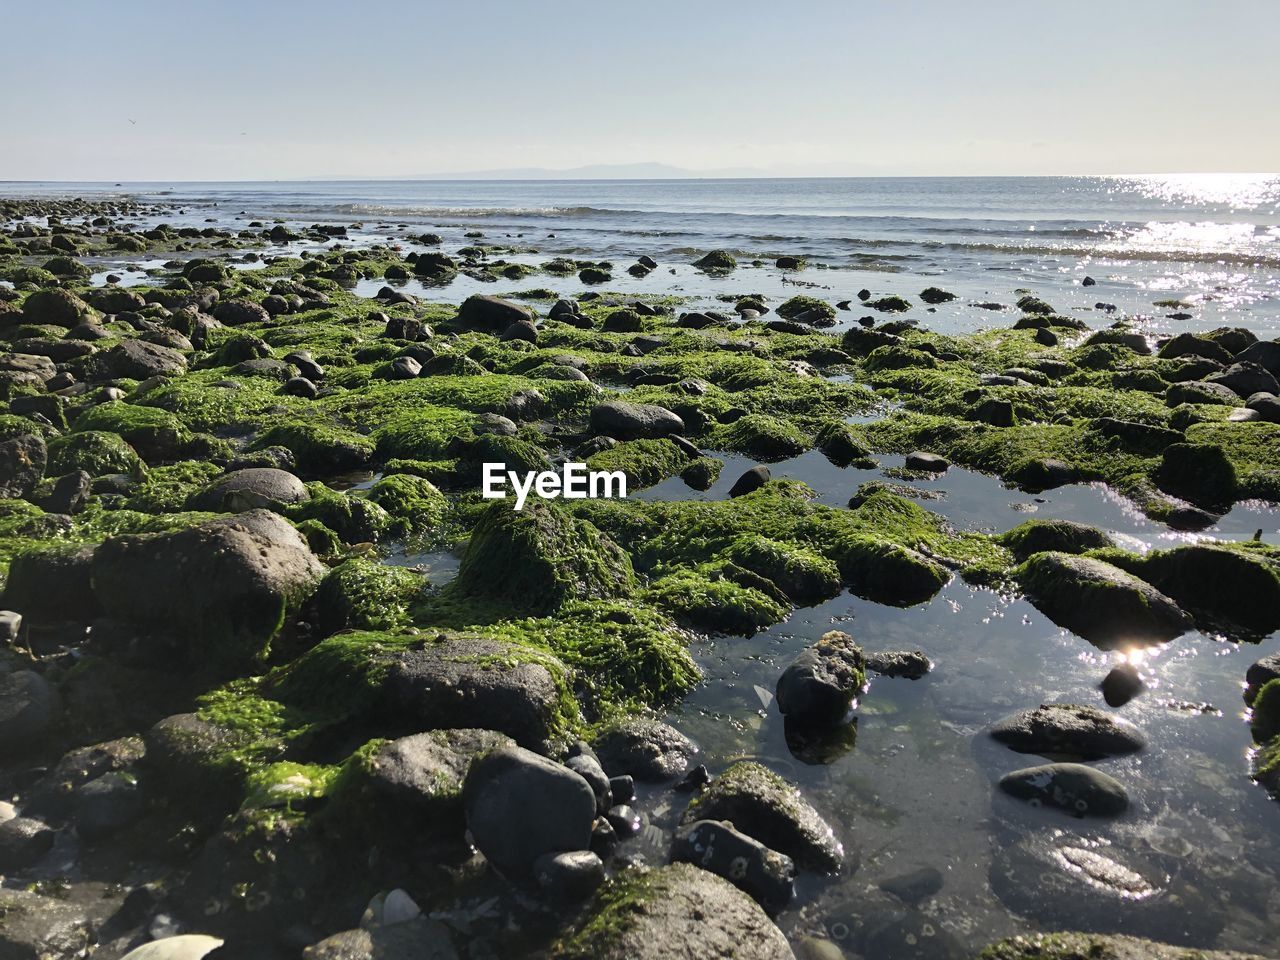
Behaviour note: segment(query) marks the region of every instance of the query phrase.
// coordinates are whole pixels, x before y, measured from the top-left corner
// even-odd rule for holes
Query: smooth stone
[[[534,873],[539,887],[558,898],[569,901],[585,901],[605,880],[604,863],[596,853],[590,850],[568,852],[543,854],[534,864]]]
[[[1114,667],[1101,681],[1100,686],[1105,702],[1112,707],[1121,707],[1145,691],[1146,687],[1135,668],[1127,663]]]
[[[748,494],[766,485],[772,477],[769,468],[763,464],[746,470],[735,482],[729,492],[729,497],[734,498]]]
[[[545,854],[589,849],[597,800],[588,782],[570,769],[520,747],[504,747],[492,751],[472,761],[463,788],[467,824],[474,843],[496,869],[509,879],[533,881],[535,862]]]
[[[304,502],[310,499],[310,494],[301,480],[293,474],[277,468],[256,467],[233,471],[219,478],[191,501],[191,509],[236,513],[259,508],[267,508]]]
[[[1028,801],[1031,805],[1054,807],[1077,817],[1094,816],[1108,817],[1121,814],[1128,808],[1129,800],[1123,785],[1113,777],[1094,768],[1077,763],[1051,763],[1010,772],[999,780],[999,786],[1002,791],[1016,798]]]
[[[1092,760],[1135,752],[1144,748],[1146,741],[1140,730],[1130,722],[1113,716],[1094,707],[1074,704],[1045,704],[1033,710],[1025,710],[999,721],[990,729],[990,735],[999,742],[1018,752],[1040,754],[1048,757]]]
[[[795,869],[793,861],[734,828],[732,824],[714,820],[699,820],[678,829],[672,849],[672,862],[688,862],[723,877],[750,895],[768,911],[775,912],[789,904],[793,898]]]
[[[907,454],[905,462],[906,469],[932,473],[944,473],[950,466],[950,461],[944,457],[936,454],[920,451],[915,451]]]
[[[926,866],[882,880],[878,885],[880,889],[897,897],[909,906],[917,906],[924,900],[940,891],[944,884],[943,874],[936,867]]]
[[[7,874],[28,868],[40,860],[52,849],[55,838],[55,831],[41,821],[32,818],[17,816],[0,824],[0,872]]]

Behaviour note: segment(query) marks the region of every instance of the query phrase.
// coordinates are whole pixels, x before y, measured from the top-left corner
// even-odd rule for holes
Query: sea
[[[686,296],[713,296],[717,291],[750,289],[767,295],[795,293],[797,283],[840,300],[866,288],[877,295],[898,294],[914,301],[922,286],[937,285],[958,294],[971,309],[946,312],[934,326],[961,329],[999,322],[976,304],[1011,303],[1017,289],[1033,289],[1061,311],[1090,311],[1102,302],[1143,323],[1153,334],[1233,324],[1273,337],[1280,332],[1280,174],[1190,174],[1145,176],[461,181],[456,180],[54,183],[0,182],[0,196],[124,196],[176,206],[170,222],[240,221],[270,217],[293,223],[360,223],[367,241],[384,234],[393,241],[409,227],[439,233],[449,243],[463,243],[468,233],[537,250],[526,255],[530,263],[555,255],[611,260],[621,268],[643,254],[658,260],[665,270],[639,281],[616,269],[612,290],[646,292],[661,283]],[[731,277],[711,278],[689,268],[690,262],[710,249],[728,249],[745,265]],[[778,256],[804,257],[809,268],[797,274],[772,267]],[[461,297],[474,290],[465,279],[437,295]],[[536,276],[522,286],[547,285]]]

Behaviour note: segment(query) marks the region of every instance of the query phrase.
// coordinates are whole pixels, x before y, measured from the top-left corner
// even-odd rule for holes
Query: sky
[[[1280,170],[1280,125],[1275,122],[1280,86],[1280,0],[841,0],[647,0],[643,3],[567,0],[305,0],[7,2],[0,18],[6,39],[0,70],[0,180],[231,180],[400,177],[640,163],[664,163],[698,175],[818,176],[1078,174]]]

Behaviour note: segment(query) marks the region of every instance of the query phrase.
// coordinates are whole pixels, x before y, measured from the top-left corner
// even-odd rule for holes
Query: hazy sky
[[[0,9],[5,40],[0,68],[0,179],[259,179],[340,176],[408,176],[491,169],[661,162],[700,171],[745,170],[777,175],[1086,173],[1279,170],[1280,0],[847,0],[617,1],[462,0],[135,2],[5,2]]]

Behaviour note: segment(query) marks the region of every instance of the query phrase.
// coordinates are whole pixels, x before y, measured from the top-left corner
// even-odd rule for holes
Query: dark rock
[[[1280,378],[1280,341],[1257,341],[1237,353],[1234,360],[1256,364],[1269,372],[1272,376]]]
[[[286,381],[282,390],[286,395],[309,399],[315,399],[319,394],[319,389],[313,381],[304,377],[293,377]]]
[[[103,840],[137,820],[145,810],[144,798],[135,777],[117,771],[107,773],[87,783],[77,791],[75,820],[78,835],[87,842],[93,843]]]
[[[1280,384],[1275,376],[1259,364],[1247,361],[1234,363],[1222,372],[1209,377],[1206,382],[1227,387],[1240,397],[1247,397],[1260,392],[1275,394],[1280,392]]]
[[[604,769],[612,776],[629,775],[640,781],[656,782],[675,778],[685,773],[692,759],[698,752],[694,743],[674,728],[657,721],[636,718],[610,726],[598,738],[593,745]]]
[[[387,378],[393,380],[408,380],[417,378],[422,372],[423,366],[415,359],[408,356],[403,356],[393,359],[387,369]]]
[[[626,804],[632,802],[635,798],[634,778],[630,775],[622,775],[609,778],[610,797],[614,803]]]
[[[1128,807],[1129,801],[1123,786],[1117,780],[1098,770],[1078,763],[1053,763],[1014,771],[1001,778],[999,785],[1001,790],[1016,798],[1029,801],[1033,804],[1057,808],[1077,817],[1094,816],[1114,816],[1124,812]]]
[[[80,512],[87,503],[91,492],[92,478],[88,473],[82,470],[78,470],[56,479],[50,494],[42,500],[42,507],[49,513],[71,515]]]
[[[803,650],[778,678],[775,691],[778,706],[782,714],[795,723],[814,726],[828,726],[840,723],[847,718],[866,682],[864,654],[849,634],[838,631],[829,631],[815,644]]]
[[[882,880],[878,885],[880,889],[897,897],[909,906],[918,906],[921,902],[937,893],[942,889],[944,881],[942,873],[936,868],[926,866]]]
[[[91,546],[64,544],[20,553],[13,559],[4,593],[4,603],[30,617],[50,620],[91,620],[100,613],[100,607],[92,590],[92,561],[94,550]]]
[[[905,463],[906,469],[932,473],[943,473],[949,468],[950,462],[944,457],[931,453],[918,451],[907,454]]]
[[[1113,668],[1104,678],[1100,685],[1105,702],[1113,708],[1123,706],[1145,690],[1145,685],[1134,667],[1128,664],[1121,664]]]
[[[184,373],[187,368],[186,358],[176,350],[139,339],[132,339],[120,343],[96,359],[98,379],[133,379],[142,380],[154,376],[175,376]]]
[[[1149,584],[1118,568],[1100,560],[1056,552],[1034,554],[1020,569],[1020,579],[1033,604],[1057,624],[1073,631],[1096,645],[1104,647],[1126,643],[1159,643],[1174,639],[1191,627],[1190,619],[1174,601]]]
[[[640,814],[629,805],[619,804],[608,809],[604,816],[607,821],[620,839],[626,839],[635,835],[643,828],[644,822]]]
[[[1251,705],[1262,687],[1272,680],[1280,679],[1280,651],[1264,657],[1253,663],[1247,670],[1245,679],[1246,687],[1244,697],[1247,704]]]
[[[933,662],[921,651],[886,651],[867,654],[865,658],[865,667],[878,674],[897,678],[918,679],[928,674],[933,669]]]
[[[511,880],[528,881],[535,880],[535,863],[544,855],[589,849],[597,802],[589,784],[578,774],[541,756],[518,747],[499,748],[473,760],[463,788],[467,824],[475,844],[493,866]]]
[[[109,616],[158,631],[160,640],[193,663],[214,668],[242,667],[263,654],[280,629],[287,613],[321,577],[323,569],[297,530],[281,517],[264,510],[255,510],[170,533],[109,537],[94,553],[92,571],[94,592]]]
[[[751,896],[768,911],[775,912],[787,906],[794,897],[794,864],[789,857],[771,850],[760,842],[738,831],[729,823],[712,820],[699,820],[677,830],[671,856],[673,862],[687,862],[721,876]]]
[[[21,816],[0,823],[0,871],[7,875],[24,870],[34,865],[52,849],[56,833],[41,821]]]
[[[232,299],[219,302],[212,310],[213,318],[228,326],[235,326],[252,323],[267,323],[270,319],[270,313],[259,304],[252,301],[241,299]]]
[[[791,857],[798,865],[823,872],[838,870],[844,860],[844,849],[827,823],[796,789],[779,776],[754,761],[738,761],[721,774],[690,806],[682,820],[685,825],[704,819],[729,821],[738,829],[772,849]]]
[[[771,477],[769,468],[764,465],[759,465],[744,472],[734,483],[729,492],[729,497],[734,498],[748,494],[762,487],[768,483]]]
[[[796,960],[784,936],[752,898],[713,873],[683,862],[652,870],[631,869],[617,876],[587,913],[580,927],[557,944],[554,952],[559,960],[672,960],[676,958],[733,958],[737,960]]]
[[[47,462],[47,450],[45,442],[39,436],[29,435],[0,442],[0,499],[19,499],[31,493],[42,478]]]
[[[518,321],[506,327],[498,337],[501,342],[513,341],[518,340],[536,344],[538,339],[538,329],[532,321]]]
[[[1050,490],[1074,483],[1079,479],[1077,470],[1069,464],[1053,458],[1043,458],[1025,461],[1010,472],[1008,479],[1017,484],[1021,489],[1034,493]]]
[[[1070,704],[1047,704],[1008,717],[995,724],[990,731],[992,738],[1018,752],[1040,754],[1053,759],[1093,760],[1139,751],[1145,746],[1145,738],[1132,723],[1112,716],[1094,707]]]
[[[1180,333],[1161,346],[1157,355],[1164,359],[1173,359],[1191,355],[1227,363],[1232,359],[1230,352],[1212,340],[1192,333]]]
[[[17,670],[0,675],[0,757],[9,757],[40,746],[53,726],[59,711],[59,698],[53,687],[39,674],[28,670]]]
[[[572,902],[581,901],[592,895],[605,880],[604,861],[591,849],[559,853],[547,853],[538,858],[534,864],[535,879],[540,887],[555,898]]]
[[[1161,490],[1202,509],[1220,513],[1230,509],[1237,497],[1237,482],[1234,466],[1222,448],[1216,445],[1196,443],[1176,443],[1164,450],[1161,464],[1154,473],[1154,479]]]
[[[624,803],[628,801],[613,798],[610,779],[593,753],[583,752],[569,757],[565,761],[565,766],[582,776],[591,786],[597,801],[597,813],[603,815],[616,803]]]
[[[672,434],[682,434],[686,425],[681,418],[666,408],[654,405],[629,403],[624,401],[606,401],[593,407],[590,416],[590,423],[593,431],[620,439],[660,438]]]
[[[549,655],[486,638],[446,638],[420,649],[398,653],[389,665],[384,685],[383,708],[404,722],[417,725],[419,729],[487,728],[499,731],[525,747],[543,748],[554,734],[563,691],[558,682],[565,668]],[[490,669],[490,662],[503,662],[503,670]]]
[[[504,330],[516,323],[532,323],[535,318],[529,309],[512,301],[489,295],[472,295],[465,300],[458,310],[458,323],[469,329],[480,330],[496,333]]]

